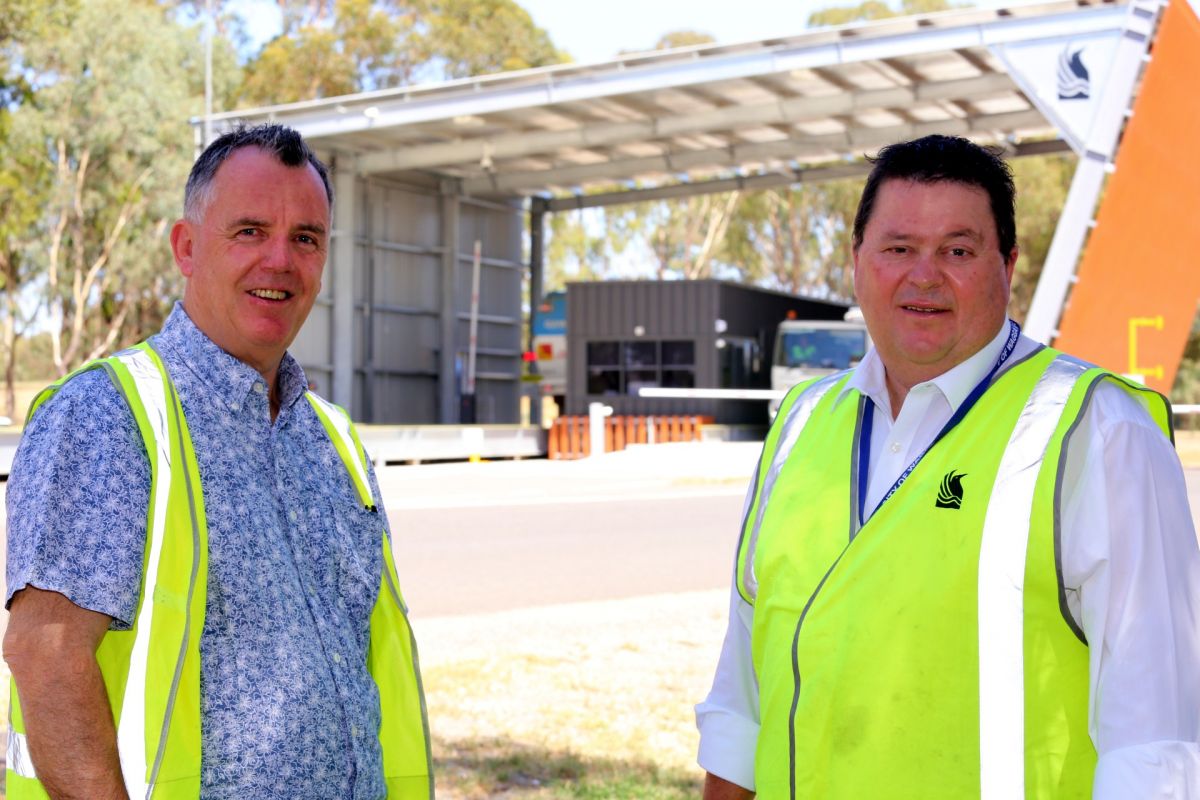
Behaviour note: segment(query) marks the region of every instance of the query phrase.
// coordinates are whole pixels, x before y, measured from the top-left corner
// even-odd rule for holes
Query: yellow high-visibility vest
[[[29,417],[68,380],[85,370],[104,369],[131,408],[150,460],[151,480],[142,586],[132,629],[106,632],[96,654],[113,714],[124,781],[131,798],[154,800],[194,800],[199,796],[201,763],[200,670],[199,642],[204,623],[208,566],[207,525],[197,463],[181,403],[161,358],[149,342],[91,363],[41,392],[31,406]],[[379,735],[388,800],[426,800],[433,797],[430,741],[415,642],[403,602],[385,526],[380,535],[383,563],[379,592],[371,614],[367,665],[378,689],[382,714]],[[375,507],[364,451],[347,413],[310,392],[305,394],[335,447],[365,507]],[[36,775],[25,741],[25,728],[15,684],[10,681],[10,715],[7,767],[7,797],[13,800],[48,797]]]
[[[878,511],[861,524],[857,498],[861,424],[868,407],[857,391],[838,397],[848,378],[846,372],[799,386],[786,398],[767,440],[739,545],[737,584],[743,598],[754,605],[750,652],[760,687],[761,725],[756,753],[755,781],[759,798],[1002,800],[1090,798],[1097,755],[1088,733],[1088,650],[1082,634],[1068,612],[1061,574],[1058,512],[1067,443],[1099,382],[1113,381],[1143,401],[1165,434],[1170,435],[1170,408],[1164,397],[1052,350],[1045,348],[999,375],[966,417],[937,443]]]

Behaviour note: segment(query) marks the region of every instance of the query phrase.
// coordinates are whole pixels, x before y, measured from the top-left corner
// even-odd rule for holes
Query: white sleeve
[[[755,789],[754,772],[755,752],[760,725],[758,684],[751,657],[751,630],[753,619],[753,607],[742,598],[737,589],[737,576],[733,575],[729,619],[711,690],[705,700],[695,707],[696,722],[700,735],[698,763],[706,771],[751,791]],[[748,488],[741,515],[743,530],[757,490],[758,473],[756,469]],[[733,562],[736,566],[738,554],[735,550]]]
[[[1128,798],[1200,798],[1200,552],[1188,504],[1186,484],[1177,454],[1140,405],[1120,388],[1107,382],[1098,387],[1069,449],[1063,497],[1062,568],[1069,608],[1089,642],[1089,730],[1099,755],[1093,800],[1124,800]]]
[[[760,723],[758,703],[758,685],[751,658],[750,637],[753,609],[739,594],[735,586],[732,592],[729,622],[711,689],[706,699],[695,707],[696,720],[700,735],[698,763],[706,771],[749,790],[754,791],[754,761]]]

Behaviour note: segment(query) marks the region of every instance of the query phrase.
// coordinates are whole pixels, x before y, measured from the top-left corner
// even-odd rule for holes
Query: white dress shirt
[[[1070,612],[1089,642],[1089,732],[1099,754],[1093,800],[1144,798],[1200,799],[1200,556],[1179,458],[1139,401],[1108,381],[1098,386],[1070,443],[1064,479],[1062,514],[1063,577]],[[873,348],[851,375],[837,402],[855,388],[874,402],[866,509],[872,510],[902,472],[929,444],[996,362],[1009,330],[1005,324],[992,341],[972,357],[938,377],[912,387],[894,421],[880,358]],[[710,695],[695,708],[700,737],[699,766],[745,788],[754,789],[754,757],[759,726],[758,689],[749,649],[753,609],[733,588],[730,619]],[[1036,343],[1022,336],[1010,361],[1017,361],[1036,350]]]

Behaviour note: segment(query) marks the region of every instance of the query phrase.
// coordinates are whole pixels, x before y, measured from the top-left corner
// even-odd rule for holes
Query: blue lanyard
[[[1009,335],[992,369],[971,392],[934,439],[899,476],[874,509],[871,516],[898,490],[929,451],[961,421],[982,396],[1001,367],[1010,357],[1015,349],[1020,333],[1020,327],[1015,321],[1009,320]],[[865,400],[859,442],[858,509],[860,526],[868,519],[864,514],[868,482],[871,438],[873,425],[874,402],[868,396]]]

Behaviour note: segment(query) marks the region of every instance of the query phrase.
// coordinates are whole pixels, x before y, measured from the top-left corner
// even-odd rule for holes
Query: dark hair
[[[301,167],[306,163],[312,166],[321,178],[331,210],[333,202],[333,192],[326,167],[316,156],[298,132],[291,128],[277,124],[264,124],[251,127],[241,125],[217,138],[204,150],[191,169],[184,193],[184,217],[196,223],[210,201],[212,183],[219,168],[235,151],[247,147],[258,147],[273,155],[279,162],[288,167]]]
[[[854,221],[853,244],[855,250],[861,245],[879,187],[887,180],[897,179],[928,183],[948,181],[982,189],[989,197],[1002,257],[1007,260],[1016,243],[1015,208],[1015,190],[1011,170],[999,155],[999,150],[980,146],[964,138],[944,135],[931,135],[916,140],[894,144],[883,148],[871,161],[874,165],[865,185]]]

